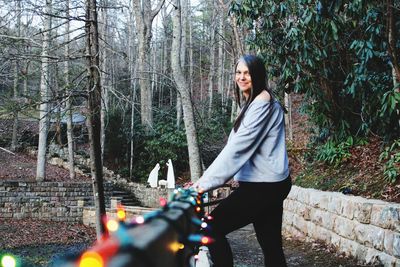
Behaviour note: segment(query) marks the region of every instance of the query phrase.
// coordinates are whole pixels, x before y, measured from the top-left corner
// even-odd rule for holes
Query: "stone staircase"
[[[122,205],[125,206],[141,206],[141,204],[139,200],[131,193],[120,188],[116,188],[114,185],[114,189],[112,193],[112,196],[115,200],[115,198],[119,199]]]

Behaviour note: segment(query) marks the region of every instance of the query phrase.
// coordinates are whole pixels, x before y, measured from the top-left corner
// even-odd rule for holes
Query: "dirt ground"
[[[352,267],[368,266],[366,265],[359,265],[356,260],[344,256],[340,254],[320,243],[309,243],[284,237],[284,250],[288,267]],[[256,239],[253,227],[249,225],[228,235],[228,239],[231,245],[234,256],[235,267],[260,267],[264,266],[264,258],[262,252]]]
[[[27,181],[35,181],[36,173],[36,168],[37,162],[36,157],[23,153],[11,153],[4,150],[0,148],[0,180]],[[68,170],[64,169],[48,164],[46,166],[46,181],[71,181]],[[86,180],[90,180],[90,178],[85,176],[76,175],[75,182]]]

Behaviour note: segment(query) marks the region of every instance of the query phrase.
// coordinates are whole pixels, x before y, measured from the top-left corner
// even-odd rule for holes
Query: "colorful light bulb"
[[[82,256],[79,265],[79,267],[102,267],[104,266],[102,257],[97,253],[92,251],[87,251],[89,252],[85,252]]]
[[[106,225],[108,230],[111,232],[116,232],[118,230],[119,226],[118,222],[115,220],[109,220]]]
[[[164,198],[160,197],[159,202],[161,207],[165,207],[167,204],[167,200]]]
[[[122,221],[124,221],[126,218],[126,213],[124,208],[120,205],[117,208],[117,218]]]
[[[16,267],[17,261],[16,263],[16,259],[13,256],[9,255],[4,255],[1,260],[1,266],[4,267]]]
[[[176,242],[171,243],[169,247],[174,253],[175,253],[180,250],[184,248],[184,244],[180,243],[175,241]]]
[[[144,222],[145,221],[143,216],[138,216],[138,218],[137,216],[135,220],[137,224],[143,224]]]
[[[201,238],[201,243],[204,245],[206,245],[210,243],[211,239],[208,237],[205,236]]]

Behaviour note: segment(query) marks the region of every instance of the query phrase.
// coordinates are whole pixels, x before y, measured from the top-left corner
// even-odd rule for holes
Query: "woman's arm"
[[[214,161],[204,173],[201,179],[199,179],[193,186],[206,191],[216,188],[222,185],[236,174],[255,152],[258,148],[260,144],[267,134],[272,125],[271,118],[274,112],[275,106],[273,102],[259,101],[253,101],[246,114],[237,132],[232,134],[227,144]]]

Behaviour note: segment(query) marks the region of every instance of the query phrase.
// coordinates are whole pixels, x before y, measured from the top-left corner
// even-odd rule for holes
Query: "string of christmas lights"
[[[79,258],[75,260],[73,265],[69,264],[64,266],[89,267],[102,267],[107,266],[111,262],[115,262],[118,256],[125,255],[124,259],[129,262],[130,260],[137,259],[147,264],[145,266],[153,266],[153,259],[150,258],[147,253],[138,247],[134,238],[127,232],[141,225],[149,224],[155,220],[161,220],[168,224],[178,234],[176,240],[169,244],[165,249],[173,253],[180,259],[185,262],[182,266],[189,266],[190,256],[197,260],[197,254],[201,246],[206,246],[215,241],[212,238],[203,234],[211,229],[208,223],[212,218],[204,212],[203,194],[192,189],[187,189],[177,188],[173,193],[169,202],[162,198],[160,200],[161,209],[130,219],[126,219],[126,212],[122,206],[117,206],[117,219],[104,218],[104,222],[107,230],[102,240],[81,254]],[[181,211],[180,216],[184,215],[186,222],[182,225],[170,217],[176,211]],[[3,266],[6,267],[16,267],[14,266]],[[185,208],[189,205],[190,208]]]

